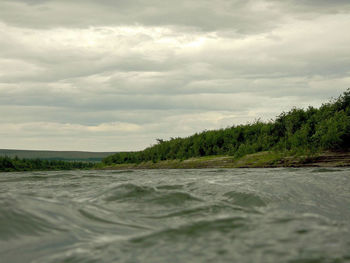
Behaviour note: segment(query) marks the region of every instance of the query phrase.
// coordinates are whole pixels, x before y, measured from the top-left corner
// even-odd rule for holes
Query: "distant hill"
[[[38,158],[44,160],[55,160],[74,161],[78,161],[99,162],[104,158],[113,154],[117,152],[96,152],[74,151],[53,151],[31,150],[20,150],[4,149],[0,149],[0,157],[8,156],[9,157],[14,157],[16,156],[20,158],[31,159],[36,159]]]

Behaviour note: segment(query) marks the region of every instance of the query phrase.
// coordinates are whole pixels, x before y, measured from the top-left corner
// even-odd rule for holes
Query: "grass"
[[[270,152],[266,151],[252,154],[249,154],[237,159],[232,156],[208,156],[196,158],[192,158],[185,160],[168,160],[156,162],[144,162],[137,164],[117,164],[109,166],[100,165],[99,169],[188,169],[211,168],[252,168],[285,167],[296,167],[319,166],[329,167],[342,166],[350,166],[350,153],[341,153],[327,152],[310,154],[285,152]]]
[[[246,155],[238,159],[233,163],[233,167],[265,167],[278,166],[283,163],[284,155],[283,153],[277,152],[261,152],[257,153]]]

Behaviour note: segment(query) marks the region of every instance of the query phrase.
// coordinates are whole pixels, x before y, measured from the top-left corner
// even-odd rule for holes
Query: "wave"
[[[156,188],[162,190],[168,190],[181,189],[185,186],[182,185],[159,185],[161,186],[157,186]]]
[[[315,173],[324,173],[335,172],[339,172],[343,171],[343,170],[335,168],[318,168],[314,169],[310,172]]]
[[[162,205],[166,206],[167,205],[182,205],[186,202],[198,202],[203,201],[200,199],[195,197],[190,194],[182,192],[171,192],[173,193],[159,194],[154,198],[150,200],[151,202]]]
[[[47,176],[37,175],[32,175],[30,176],[25,176],[17,177],[9,178],[9,177],[2,179],[0,179],[0,182],[4,182],[2,183],[9,182],[32,182],[41,181],[45,181],[49,179]]]
[[[152,243],[156,243],[160,241],[168,240],[175,241],[179,239],[198,238],[198,236],[206,236],[212,232],[225,233],[235,231],[242,228],[246,226],[246,218],[238,217],[229,217],[227,218],[222,218],[210,220],[205,220],[194,222],[187,224],[181,225],[175,228],[167,228],[163,230],[143,236],[130,239],[131,243],[142,245],[149,245]]]
[[[153,204],[165,206],[172,205],[181,205],[187,202],[197,202],[202,201],[201,199],[191,195],[191,194],[184,192],[160,191],[155,188],[146,186],[140,186],[133,184],[122,184],[108,190],[108,192],[104,195],[108,195],[103,199],[108,202],[113,202],[117,201],[122,202],[126,201],[145,202],[149,204]]]
[[[243,207],[256,207],[265,206],[267,205],[265,201],[263,199],[256,195],[252,193],[238,192],[235,191],[225,192],[224,196],[227,197],[227,200],[232,203]]]
[[[117,225],[119,226],[132,228],[141,229],[149,229],[148,227],[132,224],[122,222],[118,222],[114,220],[111,220],[103,218],[102,217],[84,209],[78,209],[79,213],[85,218],[91,221],[92,221],[103,224]]]
[[[136,172],[133,170],[111,170],[113,171],[108,171],[108,174],[130,174]]]
[[[147,218],[151,218],[158,219],[166,218],[181,217],[181,218],[192,217],[215,216],[221,213],[224,214],[243,211],[247,212],[242,207],[225,204],[212,204],[210,205],[199,206],[170,213],[158,216],[151,216]]]
[[[5,202],[0,202],[0,239],[6,240],[14,238],[18,236],[25,235],[37,235],[44,232],[59,231],[64,231],[64,230],[35,214],[24,210],[13,205],[13,203]]]
[[[152,196],[156,191],[154,188],[145,186],[138,186],[134,184],[122,184],[108,190],[106,199],[104,200],[108,202],[123,200],[136,199],[142,199],[148,196]]]

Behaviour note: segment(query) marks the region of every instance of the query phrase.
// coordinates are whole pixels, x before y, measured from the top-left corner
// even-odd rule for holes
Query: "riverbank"
[[[100,169],[109,170],[138,169],[189,169],[212,168],[260,168],[295,167],[341,167],[350,166],[350,152],[324,152],[306,156],[307,155],[287,155],[283,153],[273,152],[260,152],[258,153],[250,154],[237,159],[231,156],[211,156],[196,158],[192,158],[185,160],[168,160],[156,162],[144,162],[137,164],[118,164],[102,167]]]

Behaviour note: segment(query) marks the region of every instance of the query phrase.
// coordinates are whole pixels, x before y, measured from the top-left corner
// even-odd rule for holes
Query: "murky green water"
[[[350,262],[350,169],[328,169],[311,168],[303,169],[159,170],[131,171],[83,171],[61,172],[10,173],[0,173],[0,262],[200,262]]]

